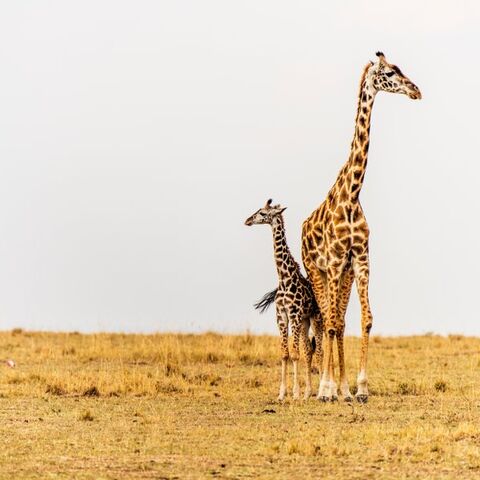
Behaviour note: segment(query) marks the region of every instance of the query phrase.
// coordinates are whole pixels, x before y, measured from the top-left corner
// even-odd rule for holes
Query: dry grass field
[[[18,330],[0,333],[0,358],[16,360],[16,368],[0,365],[0,478],[106,478],[186,479],[191,478],[359,478],[480,478],[480,339],[456,336],[446,337],[430,336],[395,338],[372,337],[369,364],[371,395],[368,405],[322,404],[315,400],[294,402],[290,398],[282,404],[275,401],[279,377],[278,338],[269,336],[171,335],[97,335],[34,333]],[[347,338],[346,347],[349,376],[353,388],[359,339]]]

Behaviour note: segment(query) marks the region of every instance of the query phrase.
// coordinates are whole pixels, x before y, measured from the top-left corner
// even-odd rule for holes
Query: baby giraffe
[[[293,398],[300,399],[300,389],[298,375],[299,345],[301,339],[307,364],[305,399],[309,398],[311,394],[311,372],[312,356],[315,351],[321,366],[322,357],[322,319],[312,290],[308,281],[301,273],[299,266],[293,257],[287,244],[282,213],[285,209],[278,205],[271,206],[273,200],[269,199],[264,207],[260,209],[246,220],[245,225],[250,226],[256,224],[270,224],[273,232],[274,248],[274,255],[279,281],[278,288],[264,297],[256,306],[263,311],[274,301],[276,306],[277,322],[281,337],[282,368],[280,389],[278,398],[281,402],[285,398],[287,387],[287,362],[289,358],[288,337],[288,326],[290,322],[293,338],[292,358],[294,375]],[[314,342],[310,343],[309,336],[310,324],[314,333]]]

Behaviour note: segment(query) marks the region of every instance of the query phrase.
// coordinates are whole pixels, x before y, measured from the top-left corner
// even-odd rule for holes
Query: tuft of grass
[[[164,375],[167,377],[173,376],[179,374],[179,367],[170,363],[166,363],[164,366]]]
[[[443,380],[439,380],[434,383],[434,388],[437,392],[441,392],[443,393],[447,391],[447,383]]]
[[[451,334],[447,337],[452,341],[459,341],[464,339],[465,337],[462,335],[455,334]]]
[[[261,366],[265,365],[265,361],[259,360],[261,359],[256,358],[249,354],[243,354],[239,356],[240,363],[244,365],[257,366]]]
[[[23,383],[25,380],[26,379],[21,376],[17,375],[14,376],[7,379],[8,384],[13,385],[17,385]]]
[[[45,378],[41,375],[37,373],[31,373],[28,375],[28,379],[33,382],[44,382],[45,380]]]
[[[61,396],[66,394],[66,391],[60,385],[56,384],[47,384],[45,391],[45,393],[47,393],[58,396]]]
[[[100,393],[97,387],[95,386],[91,386],[91,387],[87,389],[83,392],[83,396],[88,397],[99,397],[100,395]]]
[[[195,375],[192,379],[189,379],[190,382],[201,385],[203,384],[206,385],[214,386],[218,386],[222,380],[222,377],[219,376],[214,374],[209,374],[201,373],[203,374],[199,374]]]
[[[94,419],[94,417],[90,411],[91,410],[87,410],[83,412],[82,412],[79,417],[79,420],[87,422],[92,422]]]
[[[297,441],[290,441],[287,443],[286,450],[288,455],[292,455],[300,453],[300,447]]]
[[[412,382],[399,382],[397,385],[396,392],[401,395],[418,395],[419,391],[419,387],[418,386],[415,382],[411,381]]]
[[[214,364],[218,363],[219,359],[218,355],[214,353],[210,352],[209,351],[206,355],[205,360],[206,358],[206,363],[209,363]]]
[[[183,393],[183,388],[171,382],[166,383],[158,382],[157,382],[155,386],[157,392],[159,393],[170,394],[174,394]]]
[[[258,388],[262,386],[263,384],[261,380],[255,377],[253,378],[249,378],[245,379],[244,383],[247,387],[252,388]]]

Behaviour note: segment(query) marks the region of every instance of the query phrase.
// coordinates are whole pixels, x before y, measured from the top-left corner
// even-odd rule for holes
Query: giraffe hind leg
[[[330,340],[327,335],[323,338],[324,329],[328,311],[328,305],[326,289],[326,274],[318,269],[312,264],[304,259],[304,264],[310,280],[315,299],[321,313],[320,317],[322,318],[321,329],[321,333],[317,331],[318,332],[315,336],[318,351],[317,358],[320,360],[319,369],[320,382],[317,397],[318,400],[326,401],[330,399],[330,375],[329,362],[325,356],[328,348]]]
[[[338,314],[338,322],[336,332],[339,364],[340,384],[340,390],[345,402],[351,402],[353,398],[350,392],[348,381],[346,375],[345,364],[344,345],[345,315],[349,300],[354,277],[353,270],[349,265],[342,275],[340,287]]]
[[[327,290],[328,308],[326,318],[324,318],[325,324],[326,343],[324,353],[322,378],[320,383],[319,394],[320,400],[325,401],[333,400],[337,397],[336,390],[336,384],[334,380],[333,361],[333,345],[335,337],[338,311],[338,300],[340,277],[341,271],[339,267],[331,266],[327,278]]]

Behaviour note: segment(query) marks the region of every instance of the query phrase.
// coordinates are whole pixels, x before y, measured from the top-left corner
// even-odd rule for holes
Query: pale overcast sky
[[[478,306],[480,260],[476,249],[480,235],[478,219],[480,76],[480,5],[474,1],[348,1],[340,2],[257,0],[245,1],[67,1],[1,2],[0,20],[0,329],[23,327],[27,329],[138,332],[167,331],[276,332],[273,310],[260,317],[251,304],[277,283],[269,227],[244,227],[244,219],[271,197],[289,208],[285,214],[289,244],[299,263],[301,222],[322,202],[349,153],[361,69],[380,49],[419,86],[425,99],[415,102],[402,95],[379,94],[374,108],[369,162],[361,199],[371,230],[371,299],[375,334],[450,333],[480,334]],[[347,333],[358,334],[360,323],[357,298],[353,294],[347,320]]]

